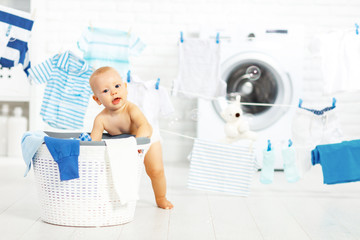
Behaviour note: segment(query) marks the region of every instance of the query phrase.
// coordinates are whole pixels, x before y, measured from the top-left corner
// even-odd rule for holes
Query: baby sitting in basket
[[[110,67],[101,67],[92,74],[89,81],[94,94],[93,99],[100,105],[102,104],[105,108],[96,116],[91,134],[92,141],[101,141],[104,129],[111,135],[117,135],[126,133],[135,135],[137,137],[147,137],[151,139],[152,135],[152,128],[143,114],[137,106],[127,100],[127,83],[122,81],[121,77],[115,69]],[[156,202],[159,208],[169,209],[173,208],[172,203],[166,199],[166,182],[162,158],[162,153],[160,141],[155,142],[151,141],[151,145],[144,159],[145,168],[147,173],[151,180]]]

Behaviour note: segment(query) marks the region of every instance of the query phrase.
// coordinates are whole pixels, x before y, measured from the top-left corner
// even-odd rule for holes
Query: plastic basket
[[[112,175],[109,162],[105,156],[106,152],[105,142],[81,142],[79,160],[79,178],[66,181],[60,181],[58,166],[52,157],[45,144],[39,148],[33,159],[33,167],[39,195],[41,213],[40,214],[41,219],[46,222],[59,225],[74,226],[106,226],[122,224],[129,222],[133,220],[136,205],[135,201],[122,205],[117,194],[116,194],[112,179]],[[144,152],[138,157],[138,182],[140,182],[141,175],[143,171],[143,166]],[[139,149],[146,149],[149,145],[149,139],[137,139]]]

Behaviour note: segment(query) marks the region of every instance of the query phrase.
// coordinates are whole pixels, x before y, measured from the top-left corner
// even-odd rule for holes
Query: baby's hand
[[[171,209],[173,208],[173,204],[164,197],[162,198],[160,198],[156,199],[156,202],[159,208],[167,209]]]

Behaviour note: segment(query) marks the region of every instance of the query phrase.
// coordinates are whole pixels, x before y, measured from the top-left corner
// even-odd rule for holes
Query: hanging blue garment
[[[321,164],[324,180],[324,184],[331,184],[351,182],[360,181],[360,140],[354,140],[350,141],[344,141],[341,143],[322,145],[318,145],[311,153],[311,160],[313,165],[317,164]]]
[[[80,140],[65,139],[61,139],[45,136],[44,139],[46,145],[55,162],[58,164],[59,172],[61,181],[69,180],[79,178],[78,158],[80,151]]]
[[[28,42],[30,38],[33,25],[33,20],[30,19],[30,14],[28,13],[13,9],[0,6],[0,66],[9,68],[15,66],[21,63],[25,72],[28,76],[28,70],[30,67],[30,63],[28,49]]]
[[[124,79],[130,67],[129,57],[134,56],[138,56],[144,49],[146,45],[136,36],[127,32],[115,29],[98,28],[88,27],[83,33],[78,42],[78,47],[84,54],[84,59],[88,61],[93,66],[97,68],[105,66],[109,66],[115,68]]]
[[[43,118],[44,122],[48,123],[52,127],[60,129],[67,129],[71,130],[80,129],[83,127],[83,122],[88,105],[89,99],[92,94],[92,91],[89,83],[89,79],[93,71],[92,67],[84,60],[78,57],[70,51],[67,51],[61,54],[58,54],[34,67],[29,70],[31,81],[37,84],[47,83],[44,95],[40,114]]]

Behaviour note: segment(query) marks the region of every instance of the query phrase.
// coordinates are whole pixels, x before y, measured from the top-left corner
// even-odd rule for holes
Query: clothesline
[[[244,102],[240,102],[240,105],[253,106],[258,106],[281,107],[287,107],[292,108],[290,107],[298,108],[298,104],[280,104],[268,103],[264,103]],[[177,92],[189,95],[210,101],[215,100],[219,100],[219,97],[209,97],[205,95],[200,94],[188,91],[185,91],[177,90]],[[336,104],[336,106],[358,105],[360,105],[360,101],[358,102],[344,103]],[[172,93],[172,88],[164,86],[161,87],[165,88],[168,92]],[[227,102],[233,102],[230,100],[225,100]]]
[[[186,138],[193,140],[194,140],[197,138],[186,135],[175,132],[162,129],[159,130],[162,132],[164,132],[170,134],[175,135]]]

